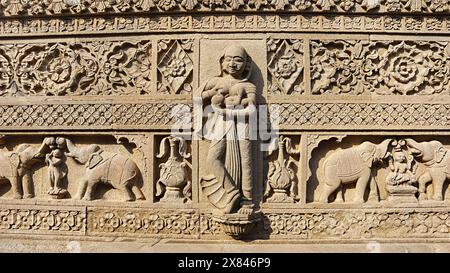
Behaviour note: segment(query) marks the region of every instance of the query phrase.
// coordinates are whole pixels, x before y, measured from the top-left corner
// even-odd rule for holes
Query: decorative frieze
[[[376,129],[399,128],[404,129],[408,128],[412,129],[427,128],[447,128],[450,124],[450,104],[412,103],[357,103],[353,102],[345,103],[319,102],[317,103],[272,103],[269,107],[273,124],[278,123],[281,128],[315,128],[313,129],[321,128],[325,129],[332,128],[345,128]]]
[[[39,205],[34,207],[3,205],[0,215],[0,229],[4,233],[32,233],[36,235],[52,234],[71,235],[77,236],[85,234],[89,236],[157,237],[194,238],[209,239],[218,236],[223,239],[227,238],[219,224],[213,221],[211,214],[200,213],[195,210],[184,209],[175,211],[164,209],[120,209],[114,208],[88,207],[86,215],[83,209]],[[263,220],[253,234],[248,235],[253,238],[289,238],[295,240],[348,240],[387,239],[391,240],[404,239],[419,239],[436,240],[450,238],[450,213],[448,209],[441,207],[427,208],[376,208],[310,209],[290,209],[290,212],[281,212],[271,209],[265,210]]]
[[[40,19],[36,18],[0,20],[0,32],[1,36],[43,35],[48,36],[61,35],[132,33],[165,32],[207,32],[218,31],[222,32],[243,31],[259,32],[259,31],[279,33],[288,31],[315,32],[366,32],[373,33],[425,33],[448,34],[450,30],[450,23],[448,17],[418,17],[386,15],[300,15],[226,15],[218,14],[205,16],[187,15],[171,16],[167,15],[155,16],[131,15],[126,17],[67,18],[63,19]]]
[[[200,229],[200,218],[199,214],[192,210],[156,210],[142,209],[138,210],[134,209],[126,209],[89,208],[87,220],[87,234],[90,235],[100,234],[116,236],[120,234],[122,236],[166,236],[181,238],[198,238]]]
[[[168,128],[175,124],[186,121],[186,113],[190,118],[191,105],[184,103],[174,103],[157,102],[153,103],[118,103],[96,104],[92,103],[78,104],[46,104],[24,105],[0,105],[0,128],[22,128],[26,129],[47,128],[90,128],[94,127],[106,129],[118,126],[131,126],[152,127],[152,126]]]
[[[450,238],[450,215],[448,209],[417,209],[362,209],[322,210],[306,211],[290,213],[266,213],[266,216],[263,229],[263,233],[268,233],[271,238],[281,237],[312,240],[316,239],[325,240],[341,240],[394,239],[411,239],[430,238],[428,239]]]
[[[2,205],[2,209],[0,211],[0,229],[2,233],[11,233],[54,234],[62,233],[61,234],[83,235],[86,228],[86,214],[83,208],[75,207],[58,207],[26,206],[28,205],[14,206]]]
[[[381,13],[402,12],[445,13],[449,12],[449,5],[447,1],[441,0],[433,0],[427,1],[413,0],[409,1],[391,0],[378,1],[370,0],[298,0],[294,1],[284,0],[276,0],[272,1],[262,0],[237,0],[233,1],[229,0],[173,0],[80,0],[76,1],[68,0],[47,0],[43,1],[33,0],[28,1],[14,0],[4,0],[0,2],[0,12],[5,17],[18,15],[35,16],[67,14],[102,14],[106,13],[117,14],[135,12],[140,13],[142,12],[161,13],[173,11],[186,13],[193,12],[236,11],[277,11],[300,12],[326,12],[330,11],[343,13],[344,12],[376,12]]]

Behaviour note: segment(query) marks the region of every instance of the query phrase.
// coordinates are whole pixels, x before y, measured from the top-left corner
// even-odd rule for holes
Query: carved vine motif
[[[157,86],[158,92],[168,94],[183,94],[192,92],[192,74],[194,65],[192,60],[193,44],[193,39],[184,39],[182,40],[160,40],[158,43],[158,88]]]
[[[114,95],[137,94],[148,94],[151,90],[151,44],[147,41],[125,42],[102,42],[98,42],[70,44],[66,43],[46,44],[26,44],[4,45],[0,46],[0,78],[1,96],[46,95],[56,96],[69,95]]]
[[[269,54],[268,58],[269,58],[268,68],[269,72],[269,86],[268,91],[272,94],[302,94],[304,91],[303,72],[304,68],[303,59],[303,42],[300,40],[283,40],[269,39],[267,43],[267,49]]]
[[[266,214],[267,217],[264,223],[264,231],[270,232],[271,236],[293,236],[304,239],[356,239],[379,238],[441,238],[448,237],[450,232],[450,217],[448,211],[432,211],[422,210],[416,211],[408,210],[402,211],[370,210],[362,211],[342,212],[294,213],[278,214],[274,213]]]
[[[108,12],[113,13],[138,12],[146,12],[151,11],[155,12],[178,11],[192,11],[197,10],[201,11],[222,10],[268,10],[330,11],[349,12],[355,11],[364,12],[368,11],[391,12],[447,12],[449,8],[448,3],[442,0],[431,0],[427,1],[417,0],[401,1],[403,0],[386,0],[382,1],[368,0],[297,0],[293,1],[285,0],[42,0],[31,0],[27,1],[21,0],[2,0],[0,3],[0,11],[4,16],[25,15],[33,16],[38,15],[100,13]]]
[[[145,211],[147,212],[139,211],[135,212],[122,210],[99,210],[97,209],[88,214],[88,226],[89,232],[96,233],[118,233],[158,235],[168,234],[186,236],[199,236],[200,218],[198,214],[193,213],[190,211],[160,211]]]
[[[166,162],[160,164],[160,177],[156,185],[157,192],[156,197],[160,198],[160,202],[186,202],[191,199],[192,194],[191,189],[191,182],[188,178],[188,170],[187,168],[188,164],[183,160],[190,158],[191,154],[186,152],[186,141],[180,137],[169,136],[161,140],[159,154],[155,156],[162,159],[167,153],[168,148],[166,143],[169,142],[170,155]]]
[[[373,93],[381,95],[406,95],[415,94],[424,95],[444,93],[449,93],[450,65],[450,45],[446,42],[420,42],[392,41],[380,42],[358,41],[311,41],[311,62],[312,94],[328,93],[339,94],[366,94]]]
[[[86,215],[84,212],[75,210],[62,210],[40,209],[25,209],[27,208],[15,209],[7,208],[0,210],[0,230],[4,231],[13,230],[19,230],[22,232],[31,231],[29,232],[44,231],[59,231],[80,232],[84,232],[86,227],[85,220],[86,222]]]

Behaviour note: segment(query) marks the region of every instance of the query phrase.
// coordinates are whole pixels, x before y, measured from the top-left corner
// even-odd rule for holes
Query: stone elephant
[[[319,201],[326,204],[330,195],[344,184],[352,183],[356,181],[356,190],[354,198],[355,203],[364,203],[364,194],[368,184],[371,180],[371,199],[377,194],[376,182],[372,176],[372,170],[374,163],[383,161],[388,155],[388,149],[392,139],[387,139],[378,145],[367,141],[357,146],[337,151],[326,158],[322,167],[322,172],[323,176],[319,178],[319,183],[323,185]],[[339,194],[336,199],[342,199]]]
[[[412,154],[416,160],[424,164],[427,168],[425,172],[418,178],[419,188],[419,200],[423,200],[426,199],[425,191],[426,189],[426,184],[431,182],[433,187],[433,194],[432,199],[437,200],[443,200],[443,186],[445,181],[450,178],[450,154],[440,141],[417,142],[412,139],[406,139],[407,146],[411,149]]]
[[[44,141],[38,148],[29,144],[20,144],[15,151],[10,152],[0,153],[0,179],[4,181],[8,181],[11,183],[13,194],[13,198],[17,199],[34,197],[33,190],[33,186],[31,168],[34,164],[44,160],[45,152],[48,148]]]
[[[140,200],[145,200],[143,193],[137,185],[139,181],[139,168],[129,157],[114,153],[103,151],[99,146],[94,144],[81,148],[76,147],[71,140],[66,139],[66,144],[69,151],[67,155],[79,163],[85,165],[86,172],[78,181],[79,187],[74,199],[92,200],[94,187],[99,183],[106,183],[123,192],[125,196],[125,201],[131,201],[135,199]]]

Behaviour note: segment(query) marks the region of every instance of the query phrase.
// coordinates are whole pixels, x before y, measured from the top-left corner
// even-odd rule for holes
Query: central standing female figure
[[[207,158],[208,175],[202,178],[201,183],[202,188],[211,203],[224,213],[235,213],[252,214],[254,206],[253,202],[252,147],[252,141],[250,132],[251,122],[257,122],[253,117],[256,113],[256,86],[249,81],[251,73],[252,61],[244,48],[232,45],[225,48],[220,60],[221,68],[221,74],[206,81],[200,88],[201,95],[205,111],[209,110],[205,138],[211,141]]]

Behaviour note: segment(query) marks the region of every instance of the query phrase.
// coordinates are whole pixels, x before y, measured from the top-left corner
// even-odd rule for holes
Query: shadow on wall
[[[270,219],[264,214],[262,214],[262,220],[258,221],[255,227],[251,232],[239,240],[245,242],[250,242],[260,240],[266,240],[270,239],[270,235],[273,231],[271,226],[270,223]]]

